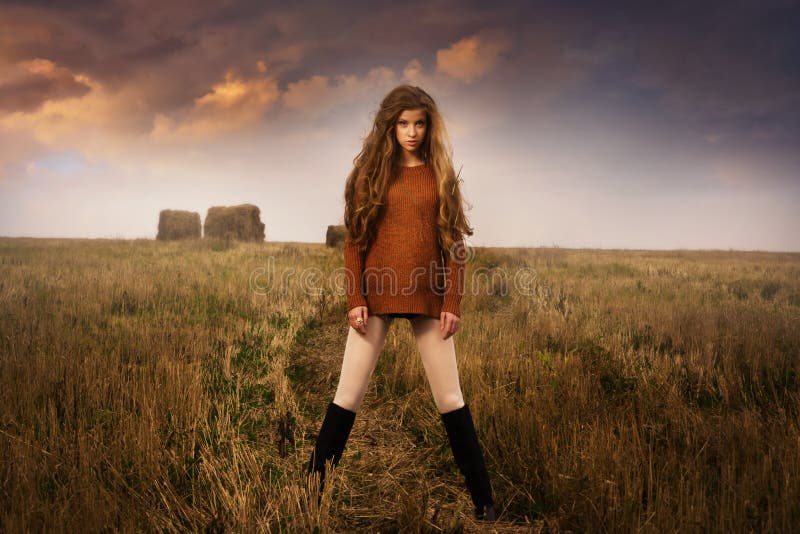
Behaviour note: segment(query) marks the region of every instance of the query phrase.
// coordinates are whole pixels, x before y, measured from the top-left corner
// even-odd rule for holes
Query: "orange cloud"
[[[33,110],[19,110],[0,115],[0,132],[5,132],[1,137],[21,139],[15,148],[8,148],[6,141],[0,153],[0,180],[7,179],[10,175],[24,175],[25,161],[38,154],[51,150],[77,150],[89,161],[122,157],[131,150],[129,131],[136,120],[140,120],[140,107],[136,94],[126,89],[116,92],[109,92],[103,84],[87,75],[69,73],[75,80],[89,89],[83,94],[56,99],[46,99]],[[38,60],[27,65],[32,72],[44,76],[67,76],[62,68],[47,60]]]
[[[416,58],[409,61],[404,68],[403,73],[403,78],[409,83],[414,84],[418,84],[422,76],[422,66],[420,62]]]
[[[119,125],[115,122],[119,110],[132,107],[130,102],[120,102],[127,96],[121,93],[110,95],[98,81],[84,75],[74,75],[74,79],[89,89],[81,94],[59,99],[46,99],[34,110],[19,110],[0,116],[0,125],[11,130],[22,130],[31,132],[38,141],[46,145],[51,145],[61,140],[75,138],[77,132],[86,129],[114,131]],[[60,68],[55,68],[49,60],[36,62],[34,69],[41,73],[61,72],[60,77],[64,75]]]
[[[396,74],[392,69],[381,66],[371,69],[363,78],[353,75],[338,75],[332,81],[328,76],[316,75],[289,84],[280,99],[285,108],[313,116],[319,115],[340,105],[357,101],[365,96],[373,93],[376,88],[385,89],[396,83]]]
[[[307,109],[325,99],[325,94],[329,94],[336,89],[330,85],[328,76],[314,75],[309,78],[290,83],[288,84],[287,89],[282,96],[282,102],[285,107],[292,109]],[[354,77],[348,77],[343,75],[338,79],[340,88],[352,83]]]
[[[150,135],[152,139],[160,141],[171,140],[196,140],[239,129],[260,122],[263,115],[279,100],[280,94],[277,81],[272,77],[263,77],[248,79],[241,79],[229,71],[224,81],[213,86],[209,92],[195,100],[193,108],[183,117],[173,118],[159,112],[155,117]]]
[[[436,52],[437,70],[442,73],[457,79],[465,83],[470,83],[483,76],[493,69],[502,54],[511,48],[511,41],[502,31],[486,31],[460,40],[452,44],[449,48],[441,49]]]
[[[10,112],[19,111],[30,112],[37,109],[49,100],[57,100],[86,94],[91,89],[82,81],[80,76],[74,74],[68,69],[57,65],[48,59],[37,58],[29,61],[22,61],[6,69],[4,73],[0,74],[0,111]]]

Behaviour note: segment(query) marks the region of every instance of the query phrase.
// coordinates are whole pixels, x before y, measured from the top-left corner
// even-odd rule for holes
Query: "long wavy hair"
[[[405,110],[423,108],[427,117],[426,135],[419,149],[419,156],[426,164],[430,164],[437,179],[439,204],[437,225],[439,244],[441,249],[457,256],[464,252],[453,252],[463,245],[462,240],[464,235],[473,235],[473,229],[469,224],[463,209],[463,200],[459,185],[461,180],[454,170],[452,160],[452,149],[444,122],[432,97],[421,88],[409,85],[400,85],[391,90],[383,99],[377,112],[371,130],[365,138],[360,153],[353,159],[354,167],[346,179],[344,221],[350,240],[359,246],[360,250],[366,251],[376,235],[376,223],[384,213],[388,187],[392,179],[398,175],[401,166],[402,148],[396,140],[395,127],[401,113]]]

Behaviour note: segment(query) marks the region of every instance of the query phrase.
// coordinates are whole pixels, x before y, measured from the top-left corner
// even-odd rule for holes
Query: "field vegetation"
[[[0,528],[4,531],[313,531],[451,532],[479,530],[428,387],[409,323],[395,320],[339,467],[333,472],[319,508],[303,472],[326,406],[333,397],[347,333],[344,293],[329,283],[342,264],[341,250],[319,244],[216,241],[0,239]],[[800,253],[477,248],[468,266],[461,329],[455,336],[462,388],[474,416],[501,513],[494,531],[721,532],[796,530],[800,515]]]

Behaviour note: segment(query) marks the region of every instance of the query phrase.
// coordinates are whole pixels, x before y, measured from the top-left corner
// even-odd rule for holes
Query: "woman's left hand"
[[[460,326],[460,318],[455,314],[448,312],[441,312],[440,317],[440,330],[444,335],[443,339],[446,340],[458,330]]]

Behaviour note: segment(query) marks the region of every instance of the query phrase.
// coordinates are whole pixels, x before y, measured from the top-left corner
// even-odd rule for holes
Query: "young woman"
[[[391,323],[396,316],[410,320],[426,375],[455,459],[472,498],[476,519],[495,520],[495,511],[491,485],[468,406],[461,391],[452,335],[460,328],[460,303],[465,284],[463,235],[474,234],[464,215],[461,193],[451,159],[445,126],[432,97],[418,87],[404,85],[396,87],[383,99],[372,128],[346,182],[344,223],[347,229],[344,254],[347,277],[347,317],[350,324],[337,391],[328,406],[309,464],[308,474],[319,473],[320,493],[324,486],[325,462],[338,465],[359,407],[363,399]]]

